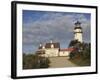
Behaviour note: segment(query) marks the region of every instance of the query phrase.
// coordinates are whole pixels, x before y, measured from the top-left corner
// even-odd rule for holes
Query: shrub
[[[31,69],[44,68],[48,68],[49,66],[50,61],[49,60],[48,58],[38,56],[38,55],[27,54],[23,54],[23,69]]]

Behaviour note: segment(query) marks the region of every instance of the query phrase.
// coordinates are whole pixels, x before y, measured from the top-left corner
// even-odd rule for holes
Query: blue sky
[[[23,43],[22,41],[23,45],[23,52],[26,53],[33,53],[37,50],[40,43],[46,44],[45,43],[50,41],[51,39],[55,42],[60,42],[61,49],[62,48],[67,48],[70,41],[74,39],[74,37],[73,30],[75,26],[74,27],[74,23],[78,20],[83,24],[81,25],[83,29],[83,38],[84,42],[90,42],[90,26],[91,14],[87,13],[81,13],[65,12],[61,12],[43,11],[23,10],[23,32],[22,30],[23,36]]]

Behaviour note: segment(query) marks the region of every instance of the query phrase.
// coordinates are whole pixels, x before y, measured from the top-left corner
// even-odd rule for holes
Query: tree
[[[70,58],[76,57],[79,56],[83,58],[90,58],[91,54],[90,56],[91,51],[90,53],[91,49],[90,51],[91,47],[91,44],[89,43],[83,43],[85,42],[81,43],[80,42],[76,40],[72,40],[69,45],[69,47],[72,47],[76,49],[70,53]]]
[[[81,43],[77,40],[73,40],[69,43],[69,47],[75,47],[77,45],[75,44]]]
[[[69,47],[73,47],[75,50],[71,52],[69,56],[70,56],[70,59],[72,59],[76,57],[77,55],[81,50],[81,43],[77,40],[73,40],[69,43]]]

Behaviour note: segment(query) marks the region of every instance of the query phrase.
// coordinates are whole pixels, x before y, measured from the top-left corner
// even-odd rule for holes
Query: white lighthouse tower
[[[81,24],[78,20],[75,24],[74,33],[74,39],[77,40],[82,43],[83,39],[82,41],[82,34],[83,32],[82,31]]]

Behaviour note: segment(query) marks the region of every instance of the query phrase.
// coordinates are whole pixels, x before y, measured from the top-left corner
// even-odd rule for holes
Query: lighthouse
[[[74,33],[74,40],[77,40],[82,43],[83,39],[82,41],[82,32],[83,34],[81,24],[78,20],[75,24]]]

